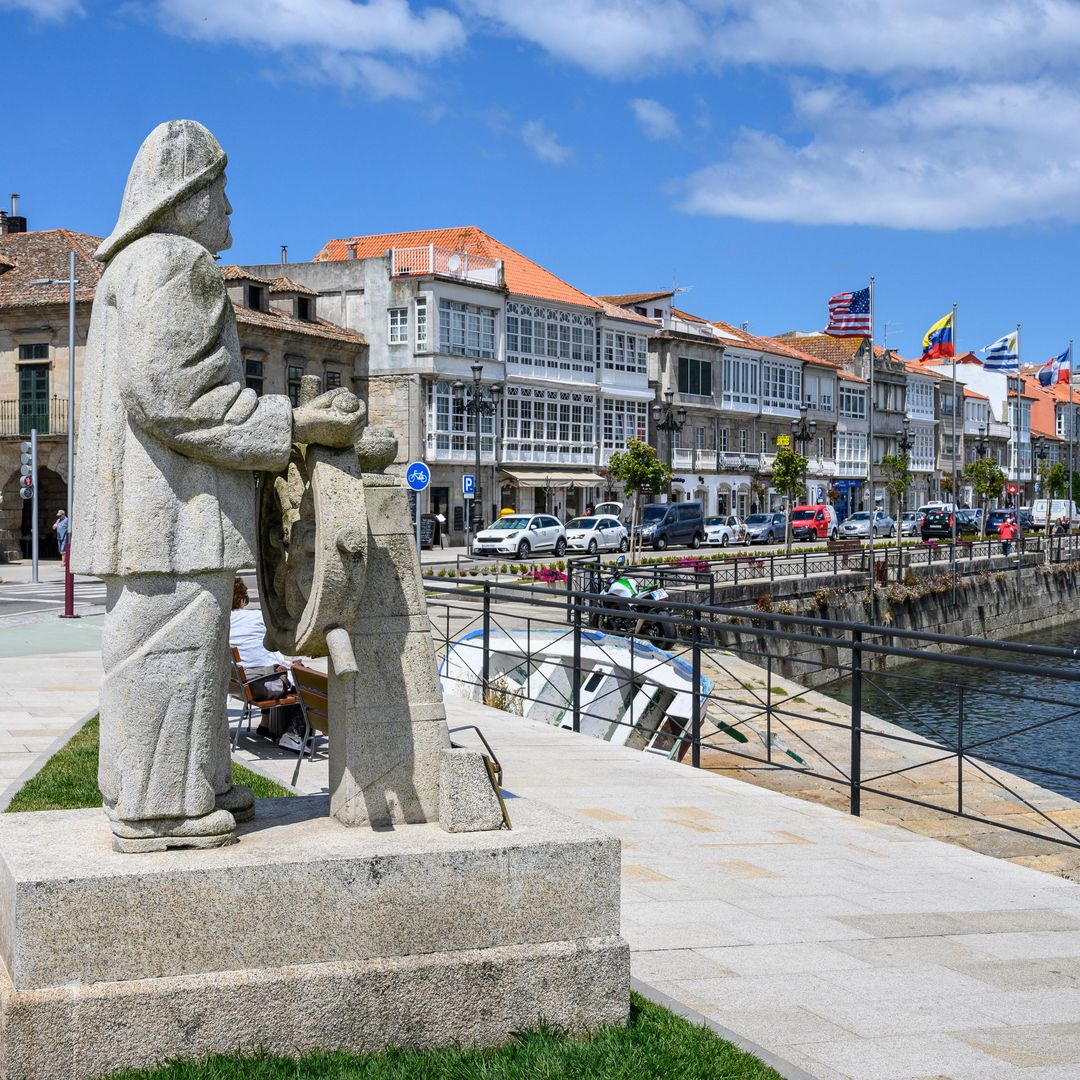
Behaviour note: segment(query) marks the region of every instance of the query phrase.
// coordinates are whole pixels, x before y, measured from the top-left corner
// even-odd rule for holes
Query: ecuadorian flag
[[[950,357],[954,356],[953,327],[953,313],[951,312],[930,327],[923,339],[923,354],[920,360],[925,361],[937,358]]]

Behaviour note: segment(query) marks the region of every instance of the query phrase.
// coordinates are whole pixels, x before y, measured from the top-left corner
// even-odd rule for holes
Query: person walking
[[[1011,543],[1018,535],[1017,525],[1013,517],[1009,516],[1002,521],[999,527],[999,535],[1001,542],[1003,555],[1008,556],[1010,553]]]

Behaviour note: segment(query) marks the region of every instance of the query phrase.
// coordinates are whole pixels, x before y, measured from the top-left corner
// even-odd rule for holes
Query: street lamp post
[[[64,610],[60,618],[77,618],[73,611],[74,597],[74,583],[70,568],[70,552],[73,534],[72,530],[73,520],[75,383],[75,319],[76,305],[75,294],[77,282],[76,273],[76,254],[73,248],[69,254],[69,277],[65,279],[37,279],[30,281],[33,286],[56,285],[67,285],[69,292],[68,365],[67,444],[67,490],[66,511],[68,531],[64,554]]]
[[[468,387],[461,379],[455,382],[452,387],[457,393],[466,395],[463,405],[465,413],[473,417],[475,460],[475,473],[473,499],[469,517],[470,533],[470,550],[483,518],[483,487],[481,481],[481,416],[495,416],[503,389],[500,383],[492,383],[487,389],[486,395],[482,384],[483,364],[471,364],[472,382]]]
[[[807,413],[811,403],[807,401],[800,405],[800,414],[798,419],[792,419],[791,425],[793,438],[796,442],[800,453],[805,457],[809,456],[806,451],[808,445],[815,436],[817,423],[815,419],[807,421]],[[813,503],[815,500],[811,498],[807,501]]]
[[[663,406],[655,402],[652,407],[652,417],[656,430],[665,432],[668,436],[668,463],[669,473],[673,468],[674,436],[686,425],[687,411],[685,407],[680,405],[678,409],[672,409],[674,393],[671,389],[664,393],[665,401]]]
[[[905,416],[901,422],[901,426],[896,433],[896,442],[898,454],[904,456],[907,461],[905,469],[905,477],[910,471],[910,460],[908,456],[914,444],[914,439],[910,430],[911,419]],[[898,575],[899,573],[899,553],[901,546],[901,524],[903,512],[901,500],[903,496],[897,496],[897,516],[895,525],[898,554]]]

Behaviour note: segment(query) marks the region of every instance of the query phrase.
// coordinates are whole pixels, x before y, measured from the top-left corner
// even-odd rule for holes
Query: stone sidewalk
[[[451,699],[451,724],[478,721],[504,763],[507,788],[516,796],[535,797],[619,837],[623,845],[623,933],[632,947],[634,976],[819,1080],[1073,1080],[1080,1075],[1080,887],[1060,878],[709,773]],[[12,658],[0,640],[0,699],[10,706],[0,717],[0,757],[9,771],[43,754],[53,733],[67,729],[93,707],[99,667],[97,654],[49,627],[49,653]],[[244,736],[242,757],[287,782],[295,759]],[[306,791],[326,788],[325,756],[303,764],[299,786]]]

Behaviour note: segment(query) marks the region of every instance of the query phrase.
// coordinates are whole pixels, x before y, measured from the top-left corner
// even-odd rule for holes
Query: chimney
[[[357,242],[352,242],[348,244],[348,260],[354,260],[357,258]]]
[[[25,217],[17,216],[19,194],[13,192],[10,196],[11,204],[11,214],[0,211],[0,234],[26,233],[27,229],[27,222]]]
[[[287,262],[287,245],[281,244],[281,265],[285,266]]]

